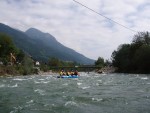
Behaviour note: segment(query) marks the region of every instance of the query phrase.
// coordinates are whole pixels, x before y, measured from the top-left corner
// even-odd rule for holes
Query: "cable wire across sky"
[[[121,26],[133,32],[138,32],[128,27],[123,25],[116,21],[112,20],[112,19],[105,16],[94,10],[79,2],[75,0],[73,0],[73,1],[82,6],[95,13],[105,18],[110,21],[112,21],[112,22]]]

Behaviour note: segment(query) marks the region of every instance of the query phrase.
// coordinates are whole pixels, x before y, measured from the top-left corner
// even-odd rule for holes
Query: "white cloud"
[[[1,16],[0,21],[1,22],[16,28],[23,30],[33,27],[38,28],[38,29],[51,34],[59,41],[63,44],[81,53],[90,58],[96,59],[100,56],[106,58],[110,58],[111,54],[120,44],[125,43],[131,43],[132,38],[135,33],[116,24],[108,20],[101,16],[94,13],[78,4],[72,0],[13,0],[1,0],[0,3],[1,10],[0,11]],[[150,27],[148,23],[150,23],[150,15],[149,17],[150,9],[150,4],[149,0],[104,0],[94,0],[90,1],[84,0],[80,0],[79,2],[112,19],[134,30],[139,31],[149,31]]]

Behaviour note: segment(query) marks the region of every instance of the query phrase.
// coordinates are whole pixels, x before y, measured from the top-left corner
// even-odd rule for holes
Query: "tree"
[[[150,42],[150,33],[148,32],[139,32],[139,33],[135,35],[131,44],[123,44],[116,50],[112,53],[112,60],[113,66],[118,67],[118,71],[120,72],[131,73],[150,73]]]
[[[134,56],[134,61],[135,67],[138,73],[150,73],[150,46],[144,45],[140,47],[136,52]]]
[[[104,67],[105,63],[104,64],[104,59],[101,57],[100,56],[96,62],[95,60],[95,66]]]
[[[24,75],[27,75],[33,73],[33,72],[34,68],[33,70],[34,65],[33,61],[34,62],[29,56],[25,55],[22,62],[22,72],[20,72]]]
[[[20,63],[24,60],[25,54],[22,50],[18,50],[17,55],[17,62]]]
[[[121,72],[130,71],[128,70],[130,66],[130,45],[128,44],[123,44],[119,46],[118,50],[113,52],[112,55],[112,62],[114,66],[114,67],[118,67],[118,71]]]
[[[48,61],[49,66],[53,66],[56,67],[60,66],[60,60],[58,58],[52,57],[53,58],[49,58],[49,63]]]
[[[10,53],[17,54],[18,50],[13,43],[13,42],[10,37],[5,34],[0,33],[0,58],[4,64],[8,64],[6,63],[10,61]]]
[[[140,45],[140,46],[144,44],[145,45],[150,45],[150,33],[148,32],[140,32],[135,35],[134,36],[132,43],[132,44],[136,44]]]

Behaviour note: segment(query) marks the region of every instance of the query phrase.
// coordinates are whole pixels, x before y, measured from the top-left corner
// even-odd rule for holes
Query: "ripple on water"
[[[40,89],[36,89],[35,91],[34,89],[34,92],[39,93],[41,95],[45,95],[45,91]]]
[[[25,103],[30,104],[34,102],[35,101],[31,100]]]
[[[1,84],[0,87],[1,88],[5,87],[5,84]]]
[[[18,87],[18,84],[12,85],[8,84],[10,85],[1,84],[0,87],[1,88],[7,87],[11,88],[15,88]]]
[[[68,86],[68,83],[63,83],[65,84],[61,84],[64,86]]]
[[[16,107],[14,107],[14,110],[9,113],[16,113],[20,112],[23,108],[20,106]]]
[[[77,84],[78,86],[82,85],[82,83],[78,82]]]
[[[100,98],[92,98],[92,101],[97,101],[98,102],[104,100],[102,98],[98,99]]]
[[[67,101],[65,104],[65,106],[78,106],[76,102],[72,101]]]
[[[46,84],[50,82],[51,81],[34,81],[35,84]]]
[[[83,89],[87,89],[91,87],[89,86],[84,86],[86,87],[80,87]]]
[[[8,85],[8,87],[13,88],[19,87],[18,86],[18,84],[14,84],[16,85]]]
[[[78,80],[74,81],[74,79],[57,79],[56,77],[42,76],[32,76],[27,77],[27,76],[8,78],[1,78],[0,83],[0,97],[4,97],[1,100],[2,105],[0,105],[0,112],[5,113],[3,112],[14,113],[27,113],[31,112],[38,113],[61,113],[59,112],[66,113],[99,113],[137,113],[149,113],[150,109],[149,105],[150,101],[150,86],[149,88],[150,81],[150,77],[147,75],[130,75],[126,74],[125,76],[120,74],[110,74],[114,76],[107,76],[99,75],[99,77],[93,77],[98,75],[93,73],[83,77],[82,74]],[[134,110],[131,109],[134,108]]]
[[[147,77],[141,77],[142,80],[147,80],[149,78]]]
[[[18,78],[16,78],[12,80],[18,81],[22,81],[27,80],[29,79]]]
[[[37,80],[43,81],[46,79],[39,79]]]

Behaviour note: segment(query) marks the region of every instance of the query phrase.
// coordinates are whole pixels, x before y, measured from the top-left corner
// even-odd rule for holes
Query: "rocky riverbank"
[[[103,73],[112,73],[116,72],[117,68],[110,66],[112,67],[105,67],[98,70],[95,71],[100,74]]]

